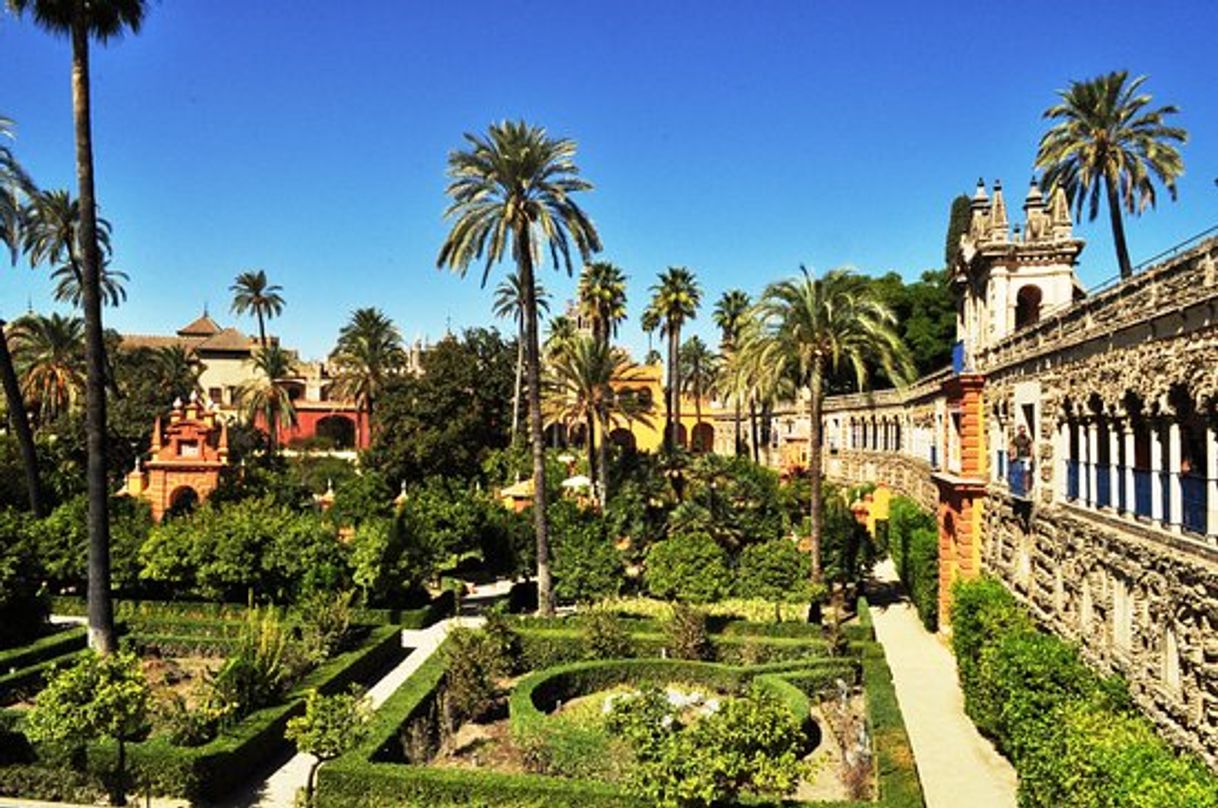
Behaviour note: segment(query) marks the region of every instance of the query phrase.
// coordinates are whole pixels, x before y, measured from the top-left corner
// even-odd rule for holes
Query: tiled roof
[[[235,328],[230,327],[219,331],[213,335],[203,340],[197,344],[197,350],[217,350],[236,351],[241,350],[252,351],[257,345],[257,341],[243,334]]]
[[[121,348],[128,350],[133,350],[141,348],[157,348],[179,346],[185,349],[191,349],[199,344],[201,338],[157,335],[123,334],[121,338]]]
[[[207,337],[215,335],[221,332],[220,326],[205,313],[194,321],[178,330],[177,335],[185,337]]]

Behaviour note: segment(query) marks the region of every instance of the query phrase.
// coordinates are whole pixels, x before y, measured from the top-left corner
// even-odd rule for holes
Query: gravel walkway
[[[954,657],[939,637],[926,632],[912,606],[902,595],[893,602],[871,607],[876,635],[884,648],[915,757],[928,808],[1015,808],[1017,779],[1012,767],[977,730],[965,713]],[[881,593],[900,592],[893,563],[888,559],[876,567],[875,578]]]

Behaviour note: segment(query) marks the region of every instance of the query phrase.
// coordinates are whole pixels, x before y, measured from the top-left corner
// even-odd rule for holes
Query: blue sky
[[[978,176],[1004,179],[1012,209],[1022,202],[1045,109],[1069,80],[1121,68],[1151,75],[1148,88],[1160,103],[1176,103],[1191,135],[1178,203],[1166,201],[1128,228],[1135,263],[1218,222],[1218,96],[1213,89],[1213,42],[1218,6],[1210,2],[1001,3],[821,2],[620,2],[306,3],[295,0],[183,0],[153,4],[142,34],[94,51],[95,133],[99,199],[115,230],[116,265],[131,274],[128,303],[107,313],[108,324],[125,331],[166,332],[194,318],[206,303],[221,322],[230,323],[228,286],[239,271],[260,267],[284,287],[289,306],[271,328],[311,358],[325,355],[352,308],[376,304],[396,319],[407,338],[490,321],[491,289],[434,269],[444,232],[445,157],[462,136],[504,117],[522,117],[579,141],[578,161],[597,188],[582,200],[604,237],[605,255],[628,272],[631,314],[621,340],[638,351],[647,344],[636,322],[656,273],[672,263],[695,269],[709,302],[734,285],[755,292],[804,263],[820,270],[848,263],[869,274],[895,270],[911,278],[941,264],[947,209],[953,194],[971,191]],[[0,114],[18,121],[17,154],[42,185],[67,186],[74,181],[68,43],[0,12]],[[46,270],[22,267],[0,273],[0,312],[51,307]],[[1080,273],[1087,286],[1116,274],[1104,217],[1079,229],[1088,242]],[[561,301],[571,296],[575,281],[548,271],[544,281]],[[691,330],[712,336],[708,305]]]

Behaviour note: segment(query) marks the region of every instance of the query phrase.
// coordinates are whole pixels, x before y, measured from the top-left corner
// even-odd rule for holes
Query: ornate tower
[[[162,420],[158,417],[153,428],[150,459],[128,475],[124,493],[148,500],[151,505],[153,518],[159,522],[167,511],[188,508],[208,497],[218,485],[220,472],[228,463],[228,427],[212,401],[201,402],[196,392],[192,394],[189,401],[184,407],[180,399],[174,402],[168,425],[162,428]]]
[[[1073,237],[1068,203],[1063,190],[1055,186],[1046,201],[1034,177],[1023,203],[1024,223],[1011,232],[1001,182],[994,182],[992,198],[988,195],[983,181],[979,181],[972,201],[970,227],[961,240],[961,250],[951,275],[958,292],[957,334],[964,347],[964,368],[980,370],[979,359],[986,349],[1020,329],[1038,321],[1045,313],[1065,306],[1084,294],[1073,271],[1085,242]]]

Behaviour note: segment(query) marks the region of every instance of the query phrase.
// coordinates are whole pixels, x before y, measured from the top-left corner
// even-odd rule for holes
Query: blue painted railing
[[[1006,450],[999,449],[996,453],[996,463],[997,475],[999,479],[1007,477]]]
[[[1152,471],[1134,468],[1133,472],[1134,478],[1134,513],[1139,516],[1148,518],[1152,517]]]
[[[963,341],[956,341],[952,346],[952,350],[951,354],[952,360],[952,370],[954,374],[959,375],[965,370],[965,358],[964,345]]]
[[[1180,479],[1182,491],[1183,517],[1183,527],[1187,530],[1203,535],[1207,533],[1207,478],[1191,475],[1181,475]]]
[[[1066,495],[1069,500],[1078,500],[1080,491],[1079,479],[1080,475],[1080,465],[1079,461],[1072,459],[1067,459],[1066,464]]]
[[[1171,513],[1171,474],[1162,471],[1157,473],[1161,490],[1161,499],[1163,510],[1162,521],[1166,524],[1179,525],[1179,514]]]
[[[1094,499],[1096,507],[1109,507],[1111,504],[1111,467],[1107,464],[1096,464],[1096,485],[1097,489],[1094,495]]]
[[[1026,498],[1030,496],[1033,483],[1032,464],[1030,460],[1018,458],[1010,462],[1007,479],[1011,496],[1018,498]]]

